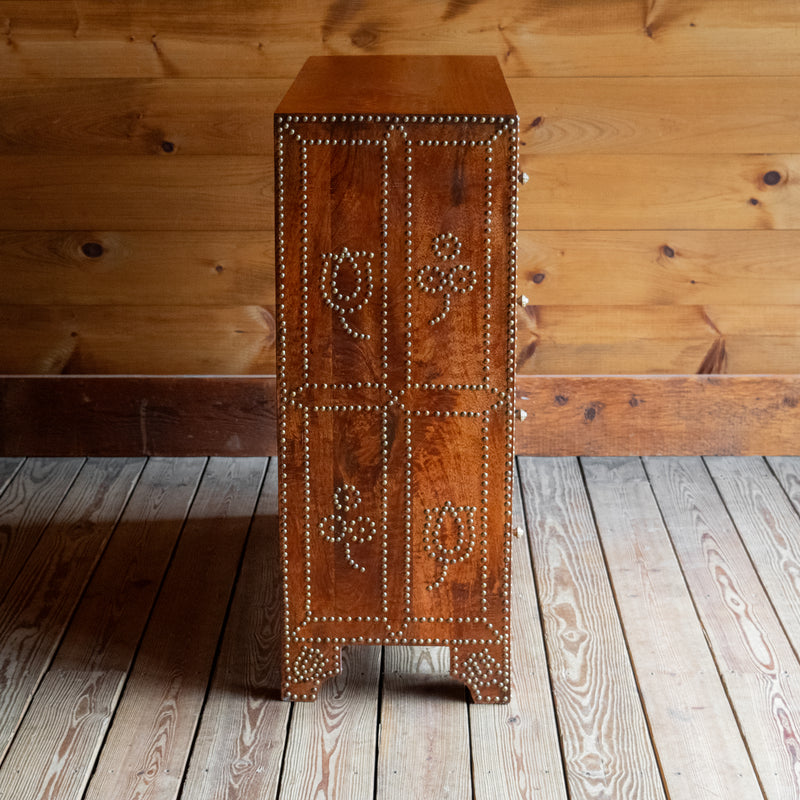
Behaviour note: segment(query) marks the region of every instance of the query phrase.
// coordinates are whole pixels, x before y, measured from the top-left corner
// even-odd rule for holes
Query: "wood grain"
[[[277,509],[277,462],[274,458],[270,463],[250,531],[219,657],[194,744],[182,796],[196,800],[212,800],[276,796],[291,706],[279,700],[279,659],[280,587]]]
[[[708,468],[732,518],[739,531],[750,558],[768,590],[771,602],[796,653],[800,651],[800,521],[792,505],[763,460],[756,458],[745,459],[709,458],[707,462]]]
[[[796,374],[795,354],[800,344],[797,320],[800,309],[795,306],[706,305],[702,306],[674,305],[635,306],[542,306],[529,304],[518,312],[519,324],[517,367],[518,373],[547,375],[570,374],[592,375],[601,374]]]
[[[584,473],[632,661],[636,666],[638,682],[667,793],[671,797],[722,796],[761,800],[763,796],[690,597],[642,465],[638,459],[590,459],[583,459]]]
[[[652,305],[800,305],[800,281],[793,252],[800,246],[800,231],[522,231],[519,238],[517,293],[525,295],[533,305],[587,306]],[[16,305],[158,305],[168,296],[176,306],[274,305],[274,245],[272,231],[0,231],[0,252],[4,265],[4,301]]]
[[[50,668],[39,686],[0,771],[0,795],[27,800],[78,800],[82,797],[114,713],[115,708],[165,570],[205,464],[204,459],[150,460],[146,465],[130,501],[72,619]]]
[[[680,306],[528,306],[518,312],[518,329],[517,372],[522,375],[664,374],[696,374],[720,333],[702,307]]]
[[[0,306],[0,337],[19,337],[19,346],[8,350],[0,367],[5,374],[134,374],[149,375],[272,374],[275,368],[274,344],[276,335],[274,309],[257,306],[196,308],[176,306],[37,306]]]
[[[502,707],[472,704],[469,709],[473,788],[475,800],[513,800],[535,796],[545,800],[567,800],[559,741],[555,733],[555,717],[540,617],[527,540],[521,482],[518,475],[515,480],[514,507],[516,533],[512,546],[512,649],[511,696],[509,704]]]
[[[280,794],[281,800],[297,800],[310,797],[372,797],[375,778],[375,761],[378,721],[379,688],[381,673],[381,647],[354,647],[342,650],[342,671],[322,684],[317,702],[296,704],[293,712],[292,723],[287,739]]]
[[[179,13],[180,5],[163,6],[151,0],[121,14],[96,0],[76,4],[63,0],[3,0],[0,15],[6,22],[3,72],[10,77],[52,74],[57,63],[63,76],[259,76],[265,74],[289,77],[297,72],[307,54],[463,53],[466,40],[472,53],[498,56],[509,75],[619,76],[634,75],[798,75],[798,45],[794,33],[799,14],[793,4],[765,8],[739,0],[728,0],[705,7],[686,1],[645,6],[635,0],[621,0],[590,6],[544,1],[524,10],[511,0],[488,4],[453,4],[445,0],[430,3],[370,0],[356,6],[330,6],[311,0],[289,6],[279,3],[230,5],[219,0],[204,4],[202,16]],[[758,53],[758,58],[744,65],[741,53]]]
[[[4,230],[261,230],[272,227],[272,161],[262,156],[225,155],[168,157],[96,155],[89,157],[48,155],[0,155],[0,205],[4,210],[0,228]]]
[[[526,231],[520,235],[518,289],[533,305],[604,306],[635,305],[797,305],[800,301],[800,284],[793,252],[800,242],[800,234],[793,231],[645,231],[604,232]],[[154,305],[169,297],[178,305],[274,305],[274,246],[271,232],[104,232],[24,231],[0,233],[0,250],[7,268],[4,298],[8,304],[27,305]],[[91,248],[96,244],[103,250],[97,256]]]
[[[733,93],[729,77],[563,78],[538,75],[533,78],[512,78],[508,84],[519,110],[523,151],[538,153],[794,153],[797,146],[796,78],[739,76]],[[213,82],[200,78],[34,78],[0,81],[5,131],[0,142],[0,154],[129,155],[272,155],[271,113],[291,82],[286,78],[218,78]]]
[[[24,570],[13,583],[0,606],[0,676],[0,757],[6,753],[24,712],[52,657],[88,580],[104,549],[144,465],[143,459],[96,460],[91,458],[84,466],[27,561]]]
[[[585,155],[538,154],[521,156],[521,166],[531,179],[519,194],[520,226],[523,230],[716,229],[798,229],[798,188],[787,176],[797,171],[799,156],[788,154],[770,156],[745,154]],[[0,156],[0,201],[7,210],[0,225],[4,230],[74,229],[161,230],[262,230],[271,228],[273,175],[270,160],[257,156],[183,156],[174,159],[145,156],[96,156],[78,159],[52,155],[30,156]],[[780,177],[778,184],[765,183],[764,176],[775,171]]]
[[[0,458],[0,495],[3,493],[15,475],[22,467],[24,463],[24,459],[20,458]]]
[[[460,798],[469,797],[471,792],[468,720],[464,686],[449,679],[449,654],[446,648],[391,646],[384,649],[384,670],[380,733],[377,766],[376,800],[392,800],[400,796],[420,800],[434,796]]]
[[[51,377],[0,378],[0,451],[11,456],[22,453],[63,456],[83,454],[122,455],[185,455],[268,456],[277,453],[275,384],[274,377],[194,378],[190,377]]]
[[[272,232],[236,231],[0,231],[0,255],[3,265],[3,303],[7,305],[45,306],[162,306],[167,300],[171,306],[233,307],[250,306],[274,307],[274,241]],[[206,318],[205,310],[197,309],[198,318]]]
[[[83,465],[83,459],[74,458],[57,461],[31,458],[27,459],[6,490],[0,496],[0,601],[2,601],[42,535]]]
[[[724,370],[733,374],[773,373],[792,373],[796,368],[792,363],[800,341],[800,331],[797,324],[799,308],[791,306],[774,306],[762,308],[751,308],[739,306],[706,306],[704,310],[709,319],[720,332],[724,346]]]
[[[766,459],[771,470],[778,480],[787,496],[797,511],[800,512],[800,457],[796,456],[773,456]]]
[[[244,544],[266,467],[265,459],[211,459],[205,473],[143,639],[110,730],[85,797],[93,799],[146,797],[174,798],[178,795],[206,692],[215,653]]]
[[[796,323],[799,306],[656,305],[574,306],[529,305],[518,311],[517,371],[521,375],[698,374],[794,374],[800,337]],[[275,373],[275,308],[255,305],[233,307],[50,305],[37,304],[32,306],[0,306],[0,336],[21,336],[19,346],[6,351],[0,362],[0,371],[9,374],[259,375]]]
[[[563,78],[541,75],[531,78],[513,78],[508,83],[520,113],[523,153],[594,154],[687,154],[794,153],[797,149],[797,127],[800,122],[797,109],[798,85],[795,77],[757,76],[750,74],[731,79],[727,77],[620,77]]]
[[[800,247],[800,232],[767,230],[717,231],[654,230],[650,231],[522,231],[519,238],[517,291],[536,306],[621,306],[702,305],[731,306],[800,304],[800,276],[794,252]]]
[[[516,421],[516,451],[518,455],[566,456],[581,455],[723,455],[784,454],[794,452],[800,433],[800,380],[792,376],[523,376],[517,379],[517,406],[526,416]],[[268,456],[277,454],[274,377],[266,376],[220,378],[107,376],[59,378],[49,377],[0,378],[0,453],[8,455],[198,455]]]
[[[39,76],[22,80],[0,80],[0,95],[3,99],[3,134],[0,140],[0,155],[60,154],[65,156],[122,155],[157,155],[165,158],[187,155],[251,155],[272,156],[272,111],[290,83],[286,78],[220,79],[87,78],[73,80]]]
[[[720,673],[766,795],[771,800],[789,800],[800,795],[800,753],[796,747],[800,737],[800,666],[746,551],[701,459],[648,459],[645,463],[648,475]]]
[[[794,453],[800,432],[800,382],[795,376],[554,376],[521,377],[517,382],[517,405],[527,416],[516,424],[516,451],[518,455],[741,455]]]
[[[795,374],[795,355],[798,349],[797,306],[656,305],[574,306],[529,305],[519,311],[517,368],[520,375],[693,374]],[[0,371],[9,375],[44,374],[241,375],[273,374],[275,367],[275,308],[255,305],[229,307],[72,305],[0,306],[0,335],[21,337],[19,346],[6,351],[0,362]]]
[[[285,77],[255,78],[219,78],[213,82],[200,78],[31,78],[0,82],[4,113],[4,134],[0,144],[1,154],[128,155],[272,155],[271,113],[291,82]],[[790,153],[796,151],[796,78],[739,76],[734,94],[729,77],[562,78],[539,75],[533,78],[512,78],[508,84],[520,112],[523,149],[538,153]],[[745,125],[742,110],[747,109]]]
[[[792,154],[776,155],[746,154],[569,154],[537,154],[522,155],[521,166],[531,179],[520,191],[520,228],[525,229],[601,230],[698,229],[738,230],[745,229],[797,229],[800,224],[800,190],[790,177],[800,166],[800,156]],[[773,171],[780,176],[777,184],[765,183],[764,176]]]
[[[630,660],[580,470],[577,459],[521,459],[519,465],[527,512],[529,539],[548,651],[552,688],[555,699],[570,798],[625,797],[665,799],[664,791]]]
[[[516,110],[496,58],[489,56],[452,56],[433,54],[424,56],[369,55],[360,60],[345,56],[311,56],[305,63],[274,112],[278,115],[291,114],[335,114],[344,111],[353,114],[415,113],[425,115],[447,115],[458,114],[515,116]]]

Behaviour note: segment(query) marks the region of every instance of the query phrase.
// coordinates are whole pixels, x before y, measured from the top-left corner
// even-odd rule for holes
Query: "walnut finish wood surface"
[[[358,60],[351,57],[310,57],[276,109],[276,114],[296,113],[349,114],[465,114],[516,116],[516,110],[496,58],[489,56],[417,56],[410,57],[388,56],[368,56]]]
[[[514,388],[514,247],[516,215],[516,121],[497,63],[466,57],[459,59],[396,59],[312,61],[301,73],[276,113],[276,217],[279,319],[278,391],[284,593],[284,696],[314,700],[319,682],[337,671],[342,644],[449,644],[452,673],[468,683],[477,701],[507,701],[509,686],[509,597]],[[431,114],[431,110],[458,108],[459,114]],[[423,72],[434,77],[432,84],[421,84]]]

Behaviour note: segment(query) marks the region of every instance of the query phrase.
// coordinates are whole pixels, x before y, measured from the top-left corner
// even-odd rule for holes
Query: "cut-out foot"
[[[463,644],[450,646],[450,675],[468,685],[467,686],[475,703],[508,703],[510,698],[510,656],[508,644],[501,642],[486,644]]]
[[[281,695],[284,700],[301,701],[315,701],[322,681],[339,673],[341,669],[341,647],[330,643],[304,642],[284,642],[282,669],[282,686]]]

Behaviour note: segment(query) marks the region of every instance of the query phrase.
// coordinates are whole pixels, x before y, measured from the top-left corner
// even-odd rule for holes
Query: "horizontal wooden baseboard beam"
[[[77,455],[113,456],[150,455],[179,456],[214,455],[240,456],[273,455],[276,449],[275,382],[273,377],[73,376],[0,376],[0,455],[72,456]]]
[[[800,375],[769,375],[617,376],[528,376],[517,378],[517,406],[525,418],[517,423],[516,450],[519,455],[584,455],[607,456],[644,455],[771,455],[800,453]]]
[[[800,453],[800,375],[619,376],[519,376],[517,382],[519,418],[517,423],[516,448],[517,455],[772,455]],[[0,456],[149,455],[178,456],[201,455],[253,456],[277,454],[274,376],[0,376]]]

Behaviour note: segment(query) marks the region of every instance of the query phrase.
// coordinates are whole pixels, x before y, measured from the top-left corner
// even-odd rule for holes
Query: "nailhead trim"
[[[392,137],[400,137],[405,155],[405,320],[404,325],[406,390],[394,397],[388,389],[388,329],[385,317],[380,332],[381,380],[349,384],[311,384],[307,302],[302,303],[302,386],[291,389],[286,382],[287,353],[283,335],[278,338],[279,404],[301,409],[304,459],[303,492],[304,502],[305,620],[293,630],[290,623],[288,581],[283,588],[285,671],[298,684],[311,684],[305,693],[290,681],[283,686],[287,699],[314,699],[318,682],[338,671],[338,653],[342,644],[450,644],[454,674],[470,686],[476,698],[499,702],[508,696],[510,659],[511,498],[513,486],[515,348],[507,348],[506,385],[502,390],[490,385],[492,351],[492,290],[493,188],[495,149],[503,137],[508,137],[507,180],[511,189],[507,218],[509,224],[506,326],[511,342],[515,335],[517,184],[519,162],[517,118],[468,115],[311,115],[276,116],[276,238],[279,330],[287,324],[282,287],[286,277],[285,191],[287,138],[299,145],[301,172],[301,249],[300,280],[304,299],[311,292],[310,258],[323,258],[322,298],[351,337],[366,341],[372,336],[349,322],[365,304],[378,298],[384,311],[388,308],[389,150]],[[454,297],[474,289],[478,276],[471,267],[454,263],[461,254],[461,241],[453,230],[437,235],[431,244],[432,256],[442,263],[413,270],[412,239],[413,147],[456,147],[485,148],[483,327],[482,384],[430,384],[413,382],[412,326],[413,291],[442,295],[442,312],[427,323],[440,324],[454,309]],[[427,555],[441,566],[440,575],[427,587],[432,593],[445,582],[449,565],[475,557],[481,558],[481,615],[461,618],[411,615],[412,534],[410,516],[413,489],[412,458],[412,417],[481,417],[481,506],[456,506],[448,499],[441,507],[426,509],[423,541]],[[314,256],[309,252],[308,179],[309,149],[328,146],[381,148],[380,253],[346,250]],[[360,505],[359,489],[348,485],[331,499],[334,511],[312,530],[309,427],[312,413],[378,413],[381,442],[380,523],[362,515],[348,517]],[[380,616],[322,616],[313,614],[311,574],[312,533],[337,546],[341,544],[351,568],[363,570],[348,548],[380,540],[382,599]],[[406,512],[405,535],[406,617],[401,629],[392,629],[388,621],[388,415],[391,407],[399,408],[406,455],[404,491]],[[489,624],[488,557],[489,440],[491,412],[505,406],[506,455],[504,478],[505,539],[502,572],[502,631]],[[489,393],[497,399],[482,411],[434,411],[407,407],[409,390]],[[282,415],[279,421],[281,558],[285,576],[289,568],[288,518],[287,423]],[[412,139],[407,124],[456,124],[465,122],[498,126],[484,138],[458,139],[443,137],[441,129],[432,137]],[[386,403],[303,404],[302,393],[311,390],[379,390],[385,393]],[[304,135],[306,123],[368,123],[388,126],[385,131],[336,139]],[[408,636],[405,631],[413,624],[483,625],[491,634],[472,638]],[[382,626],[384,635],[308,636],[304,629],[319,623]],[[455,545],[448,550],[437,537],[446,514],[455,515],[460,534]],[[355,289],[347,296],[337,287],[338,270],[346,265],[353,270]],[[458,647],[486,646],[485,652],[468,651],[462,662]]]

